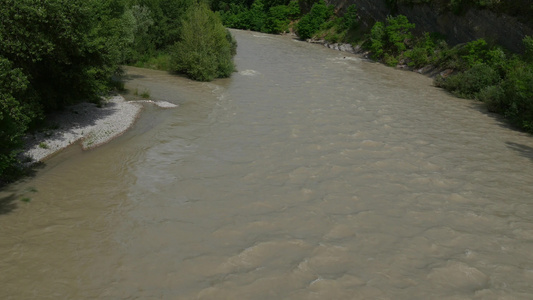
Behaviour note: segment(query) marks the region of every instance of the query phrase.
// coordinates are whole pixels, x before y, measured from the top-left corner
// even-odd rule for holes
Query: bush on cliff
[[[313,5],[310,12],[302,17],[296,26],[296,32],[301,40],[305,40],[311,38],[321,27],[327,20],[333,16],[334,12],[334,7],[326,4],[323,0],[321,0]]]
[[[371,31],[369,44],[367,47],[372,51],[374,59],[384,59],[389,61],[388,65],[395,65],[398,61],[396,58],[405,51],[412,44],[413,38],[411,31],[415,26],[414,24],[410,23],[406,17],[402,15],[394,17],[389,16],[385,23],[380,22],[376,22]]]
[[[486,103],[489,110],[503,115],[514,125],[533,134],[533,62],[526,52],[533,49],[533,45],[527,45],[533,41],[530,37],[525,37],[523,41],[527,50],[523,56],[513,55],[509,56],[501,49],[497,47],[490,47],[482,40],[474,41],[463,46],[458,46],[451,50],[453,54],[458,73],[447,78],[437,77],[435,83],[442,87],[461,97],[477,99]]]
[[[201,4],[190,7],[186,14],[182,24],[180,36],[180,41],[175,44],[171,50],[171,54],[170,69],[175,72],[184,74],[192,79],[202,81],[209,81],[221,77],[229,77],[234,70],[234,65],[232,59],[235,52],[235,43],[216,14],[209,9],[206,4]]]
[[[482,63],[476,65],[464,72],[449,77],[441,82],[437,81],[438,85],[450,91],[458,97],[467,98],[477,98],[478,95],[484,88],[495,85],[500,81],[500,77],[497,71],[487,64]]]
[[[408,49],[403,55],[408,59],[408,66],[413,67],[421,67],[434,64],[439,60],[442,55],[443,50],[447,49],[447,45],[440,35],[434,34],[424,33],[423,37],[416,38],[412,49]]]
[[[300,15],[300,10],[297,1],[293,1],[286,5],[280,5],[274,6],[269,8],[268,13],[266,19],[264,23],[263,31],[267,33],[282,33],[288,31],[290,22]]]
[[[478,96],[480,100],[486,103],[490,111],[500,113],[510,120],[512,124],[533,134],[533,63],[526,63],[522,60],[515,58],[508,63],[504,77],[498,85],[486,87]]]

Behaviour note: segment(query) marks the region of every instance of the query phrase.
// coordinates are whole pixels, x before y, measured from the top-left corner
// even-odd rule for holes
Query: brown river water
[[[180,104],[177,109],[163,109],[148,105],[133,128],[115,141],[91,151],[82,151],[76,145],[51,158],[33,177],[0,191],[0,299],[533,299],[533,137],[510,129],[473,101],[454,98],[432,85],[432,80],[416,73],[392,69],[351,55],[282,37],[234,30],[238,43],[237,70],[233,77],[208,83],[194,82],[157,71],[128,68],[128,89],[149,90],[153,99]],[[27,196],[32,202],[19,201]]]

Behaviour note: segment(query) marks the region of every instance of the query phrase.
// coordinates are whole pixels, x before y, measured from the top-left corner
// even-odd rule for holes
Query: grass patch
[[[36,193],[38,190],[34,187],[28,187],[26,190],[27,192]]]
[[[143,90],[143,92],[141,92],[140,96],[145,99],[151,98],[150,97],[150,91],[148,90]]]
[[[135,88],[133,92],[134,97],[135,96],[139,96],[144,99],[149,99],[151,95],[150,92],[150,90],[146,89],[145,89],[141,92],[140,93],[138,88]]]
[[[138,61],[133,65],[136,67],[152,69],[157,70],[169,71],[170,54],[166,53],[160,53],[153,56],[144,58],[143,60]]]

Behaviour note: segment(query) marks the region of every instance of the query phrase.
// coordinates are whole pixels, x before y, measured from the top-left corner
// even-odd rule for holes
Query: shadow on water
[[[35,177],[37,174],[38,170],[45,168],[45,164],[41,162],[32,165],[28,167],[21,169],[18,173],[13,175],[8,182],[0,181],[0,215],[7,214],[15,210],[18,206],[18,201],[24,201],[28,202],[32,199],[27,195],[38,191],[34,188],[29,188],[21,193],[17,192],[13,192],[10,188],[16,184],[21,183]]]
[[[18,198],[14,193],[2,198],[0,198],[0,215],[9,213],[17,208],[17,204],[16,201]]]
[[[137,74],[125,73],[125,74],[121,76],[123,77],[121,78],[124,82],[125,81],[133,79],[146,78],[146,76],[145,75]]]
[[[491,118],[496,121],[497,125],[505,129],[524,133],[528,132],[514,125],[502,115],[494,112],[489,111],[485,103],[479,101],[475,101],[473,100],[470,106],[470,108],[474,109],[483,114]],[[449,95],[451,95],[455,97],[453,94],[449,93]]]
[[[528,146],[517,143],[511,142],[506,142],[507,147],[517,152],[522,156],[528,158],[533,161],[533,147]]]

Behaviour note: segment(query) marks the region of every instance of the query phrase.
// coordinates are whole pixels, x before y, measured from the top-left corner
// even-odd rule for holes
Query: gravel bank
[[[22,154],[26,162],[30,164],[42,161],[68,146],[81,141],[81,145],[83,149],[90,149],[106,143],[119,136],[132,126],[142,109],[142,103],[152,103],[163,108],[168,108],[177,107],[174,104],[162,101],[155,102],[150,100],[134,101],[126,101],[122,96],[118,95],[106,100],[102,107],[98,107],[92,103],[82,103],[69,107],[64,111],[49,116],[48,121],[51,126],[43,131],[29,135],[25,139],[25,149]]]

